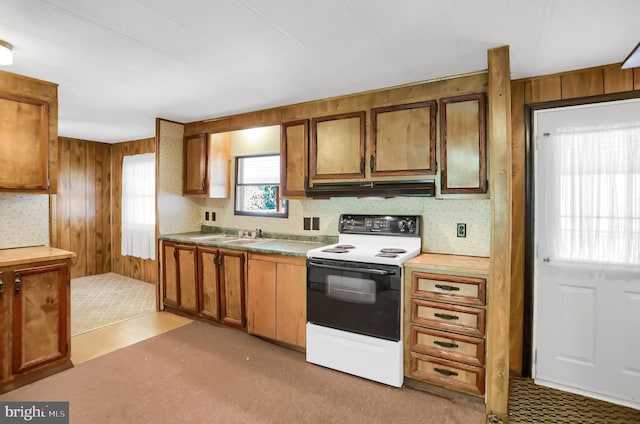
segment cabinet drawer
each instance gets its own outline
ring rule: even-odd
[[[483,365],[485,361],[485,339],[472,337],[430,329],[412,325],[410,339],[410,350],[430,355],[479,366]]]
[[[469,304],[474,305],[485,305],[486,301],[486,279],[482,278],[457,276],[450,275],[418,272],[412,272],[411,296],[417,297]]]
[[[485,391],[485,372],[484,368],[458,363],[413,352],[411,352],[411,364],[410,369],[411,377],[449,387],[455,389],[478,395],[483,395]]]
[[[485,309],[454,305],[411,298],[411,321],[415,324],[477,336],[483,336],[485,329]]]

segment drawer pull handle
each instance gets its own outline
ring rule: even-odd
[[[459,318],[458,316],[454,315],[445,314],[441,313],[435,313],[434,315],[435,317],[447,320],[458,320]]]
[[[445,342],[437,340],[433,341],[433,343],[441,347],[448,348],[457,348],[460,346],[454,343],[446,342]]]
[[[458,376],[458,374],[457,372],[446,369],[438,368],[433,368],[433,370],[443,375],[448,377],[453,376]]]
[[[442,290],[449,291],[459,291],[460,289],[459,287],[447,285],[437,284],[436,283],[435,287]]]

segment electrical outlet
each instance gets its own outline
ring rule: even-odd
[[[309,217],[304,217],[303,222],[303,226],[304,230],[311,230],[311,218]]]
[[[457,237],[466,237],[466,223],[458,223],[457,226]]]
[[[312,220],[312,229],[315,230],[319,230],[320,228],[320,224],[319,217],[313,217]]]
[[[209,221],[209,213],[207,210],[205,213],[205,221]]]
[[[212,221],[216,221],[216,212],[212,211],[211,212],[211,219]]]

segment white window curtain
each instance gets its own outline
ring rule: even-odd
[[[545,186],[544,206],[546,234],[550,259],[605,265],[640,266],[640,123],[563,128],[551,136],[540,159],[546,162],[550,177]]]
[[[146,259],[155,259],[155,178],[156,174],[155,167],[155,152],[124,157],[122,171],[122,236],[121,251],[122,255],[134,256]]]

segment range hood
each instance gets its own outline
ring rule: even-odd
[[[431,197],[435,196],[435,184],[433,180],[413,180],[391,181],[368,181],[348,182],[326,183],[317,183],[310,187],[305,179],[305,192],[307,197],[314,198],[343,197],[383,197],[406,196],[416,196]]]

